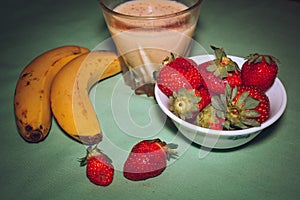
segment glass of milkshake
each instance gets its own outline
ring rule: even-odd
[[[119,54],[120,58],[123,63],[123,73],[125,81],[133,90],[144,85],[154,83],[153,72],[158,70],[161,66],[164,59],[173,53],[176,56],[188,56],[191,48],[191,42],[197,23],[199,17],[201,0],[99,0],[106,23]]]

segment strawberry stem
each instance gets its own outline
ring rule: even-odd
[[[78,161],[80,162],[80,166],[85,166],[90,158],[97,155],[102,154],[101,150],[99,149],[98,148],[96,144],[93,148],[93,146],[89,146],[86,150],[86,154],[85,157],[79,158]]]
[[[178,153],[175,151],[173,150],[175,149],[179,146],[178,145],[173,143],[170,143],[168,144],[163,147],[166,153],[167,158],[168,162],[171,158],[176,158],[178,157]]]
[[[214,51],[214,52],[216,59],[213,60],[212,64],[207,67],[206,70],[209,72],[213,72],[216,77],[224,78],[228,77],[229,74],[235,71],[239,71],[239,68],[236,62],[233,61],[229,58],[227,56],[224,49],[222,48],[218,48],[214,46],[211,45],[211,47]]]

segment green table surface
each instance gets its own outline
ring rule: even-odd
[[[85,146],[70,139],[58,126],[54,119],[49,136],[43,142],[32,144],[25,142],[18,134],[14,120],[13,103],[14,90],[20,72],[34,57],[51,48],[69,44],[76,44],[92,49],[110,37],[97,1],[61,0],[50,0],[30,1],[17,0],[2,2],[0,16],[1,23],[0,96],[0,111],[1,143],[0,147],[1,169],[0,194],[2,199],[136,199],[140,198],[147,199],[157,198],[164,199],[300,199],[300,133],[298,128],[299,118],[299,59],[300,5],[299,1],[283,0],[204,0],[195,38],[209,53],[214,53],[209,49],[209,44],[224,47],[228,54],[242,57],[255,52],[272,54],[281,60],[278,76],[285,86],[288,96],[288,103],[284,115],[274,124],[248,144],[236,149],[210,151],[203,157],[202,147],[190,143],[178,134],[176,128],[167,120],[160,129],[153,132],[143,132],[143,127],[150,123],[148,111],[158,112],[155,101],[145,96],[135,96],[128,87],[123,90],[125,96],[130,96],[128,106],[135,128],[118,124],[116,118],[122,118],[122,113],[114,113],[111,101],[115,85],[122,82],[122,76],[118,75],[99,83],[93,90],[96,97],[96,110],[104,132],[104,142],[99,147],[111,157],[118,158],[116,148],[122,152],[119,160],[115,160],[116,170],[113,183],[107,187],[94,186],[85,176],[85,168],[79,166],[77,159],[85,154]],[[125,179],[122,174],[122,162],[134,143],[144,138],[158,137],[169,142],[176,136],[180,137],[178,141],[187,147],[178,159],[172,162],[160,176],[144,181],[135,182]]]

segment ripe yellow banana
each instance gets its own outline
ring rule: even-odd
[[[94,84],[103,79],[121,72],[121,66],[118,58],[116,54],[110,51],[92,51],[92,52],[84,54],[71,61],[58,73],[53,82],[51,89],[51,106],[54,117],[62,129],[72,138],[84,144],[91,145],[99,143],[102,139],[102,133],[100,125],[93,106],[89,98],[89,91]]]
[[[50,103],[50,94],[51,84],[55,76],[64,65],[80,55],[90,51],[86,48],[72,45],[73,46],[62,46],[47,51],[37,57],[28,64],[21,73],[16,85],[14,97],[14,108],[17,127],[20,134],[27,142],[41,142],[48,135],[51,125],[52,119]]]

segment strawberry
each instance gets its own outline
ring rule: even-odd
[[[217,94],[220,94],[225,92],[225,87],[227,83],[229,83],[231,87],[237,86],[242,84],[242,82],[240,70],[236,62],[233,61],[229,58],[227,56],[223,48],[219,48],[212,46],[211,47],[215,53],[215,59],[199,64],[198,68],[204,80],[206,85],[210,92]]]
[[[179,117],[184,120],[188,120],[195,117],[199,112],[211,102],[210,94],[206,88],[202,87],[198,88],[200,89],[187,89],[183,88],[178,91],[179,92],[174,92],[172,96],[169,97],[170,103],[169,110]]]
[[[174,58],[173,53],[171,58],[167,58],[164,62],[164,64],[161,69],[158,73],[157,78],[157,84],[161,91],[169,97],[170,96],[175,92],[182,88],[190,89],[194,89],[199,88],[202,84],[203,86],[203,81],[202,77],[197,68],[197,65],[192,59],[180,57]]]
[[[124,169],[123,173],[124,177],[130,180],[136,181],[143,180],[150,178],[155,177],[161,174],[165,170],[167,161],[173,156],[177,154],[171,149],[177,148],[177,145],[173,144],[167,144],[159,139],[158,138],[151,140],[143,140],[139,142],[133,146],[129,155],[127,159],[124,164]]]
[[[248,60],[243,64],[241,71],[242,81],[243,79],[243,84],[247,86],[255,86],[260,88],[264,91],[267,91],[273,84],[277,76],[278,71],[278,67],[277,63],[279,63],[278,59],[272,56],[268,55],[262,55],[255,53],[257,54],[251,54],[245,58]]]
[[[216,100],[223,103],[215,103],[214,107],[221,111],[226,112],[225,116],[226,120],[223,126],[227,129],[245,129],[251,127],[259,126],[263,123],[269,118],[270,112],[270,102],[268,97],[261,89],[254,86],[238,86],[231,88],[227,83],[226,88],[226,94],[221,94]]]
[[[86,175],[91,182],[97,185],[103,186],[107,186],[111,184],[113,180],[114,172],[114,166],[112,165],[112,161],[110,160],[108,156],[103,153],[96,147],[95,148],[89,147],[87,150],[87,155],[83,158],[80,159],[80,163],[81,167],[86,165]]]
[[[223,123],[225,122],[224,111],[222,115],[218,115],[218,110],[214,108],[212,104],[210,104],[204,108],[197,116],[194,123],[199,126],[205,128],[207,128],[217,130],[223,130]]]

